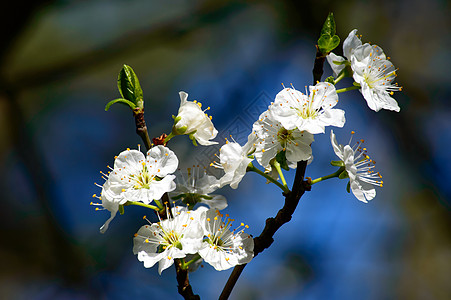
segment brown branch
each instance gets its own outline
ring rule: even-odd
[[[323,74],[323,67],[326,57],[326,55],[321,52],[318,47],[318,45],[316,45],[317,52],[316,53],[314,65],[314,67],[312,71],[313,75],[313,85],[314,85],[319,81],[321,81],[321,78]]]
[[[178,286],[178,293],[184,297],[184,299],[189,300],[200,300],[200,299],[199,295],[195,295],[189,282],[188,271],[187,269],[183,269],[181,263],[180,259],[175,259],[176,275]]]
[[[151,142],[148,133],[146,123],[144,117],[144,110],[141,108],[137,108],[133,110],[133,114],[135,121],[136,129],[136,133],[140,136],[143,141],[147,151],[150,150],[151,146]]]
[[[302,195],[307,191],[310,190],[310,186],[304,179],[307,162],[305,160],[297,163],[296,173],[291,192],[285,194],[285,202],[283,207],[277,213],[276,217],[267,219],[266,224],[260,236],[254,238],[254,258],[256,256],[267,248],[271,246],[272,242],[274,241],[273,236],[282,225],[290,221]],[[219,298],[221,300],[229,299],[228,298],[244,268],[246,264],[235,266]]]

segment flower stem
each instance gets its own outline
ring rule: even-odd
[[[164,140],[164,144],[168,143],[169,141],[170,140],[174,137],[176,136],[171,132]]]
[[[253,166],[252,162],[248,164],[247,171],[252,171],[262,176],[271,182],[275,184],[285,192],[287,193],[291,191],[286,187],[273,178],[268,175],[257,168]]]
[[[340,167],[337,171],[331,174],[315,179],[311,181],[311,185],[312,185],[319,182],[329,179],[337,177],[344,171],[345,171],[345,167]]]
[[[338,93],[336,94],[349,91],[357,89],[360,89],[360,86],[353,86],[345,88],[343,88],[335,91]]]
[[[159,211],[159,208],[155,206],[146,204],[140,202],[132,201],[127,201],[124,205],[124,206],[133,205],[140,206],[152,209],[156,211]]]
[[[273,165],[276,169],[278,173],[284,187],[288,190],[289,190],[285,179],[279,162],[275,160],[273,164]]]
[[[182,267],[185,269],[187,269],[191,263],[195,262],[196,261],[202,257],[197,253],[196,253],[192,259],[190,261],[186,262],[182,261],[184,262]]]
[[[334,81],[334,85],[335,85],[344,78],[345,78],[345,73],[343,70]]]

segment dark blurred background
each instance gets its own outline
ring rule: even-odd
[[[280,83],[292,83],[300,90],[311,83],[316,40],[328,11],[334,12],[338,34],[342,40],[356,27],[365,41],[380,45],[399,69],[397,80],[405,89],[395,95],[401,108],[401,113],[370,111],[358,91],[341,94],[339,108],[345,109],[347,122],[344,128],[334,130],[343,144],[353,129],[364,142],[384,178],[384,188],[378,188],[376,199],[365,205],[345,191],[346,181],[332,180],[315,185],[303,198],[292,220],[276,234],[274,244],[247,266],[232,295],[233,299],[451,299],[450,144],[451,139],[450,20],[450,1],[431,0],[387,1],[195,1],[33,1],[27,4],[19,1],[5,3],[1,20],[0,125],[1,206],[0,231],[0,299],[143,299],[180,298],[176,291],[175,271],[171,268],[159,276],[156,267],[146,270],[132,253],[132,236],[143,224],[142,215],[148,212],[138,207],[128,207],[125,215],[116,217],[106,234],[100,235],[99,228],[109,216],[107,212],[96,212],[90,204],[92,194],[101,192],[93,182],[103,183],[100,174],[119,152],[141,142],[135,132],[131,113],[125,106],[115,105],[108,112],[104,111],[105,103],[119,96],[116,85],[117,74],[124,63],[132,66],[139,77],[146,101],[146,118],[151,136],[168,133],[179,104],[178,91],[184,90],[208,107],[222,138],[232,134],[239,142],[245,139],[254,121],[281,88]],[[248,174],[237,190],[225,189],[218,191],[229,199],[227,214],[250,225],[247,233],[259,235],[266,219],[282,207],[282,196],[275,186],[267,185],[257,175]],[[204,300],[217,298],[231,271],[217,272],[207,265],[189,276],[194,289]],[[330,144],[328,127],[326,134],[316,136],[313,148],[315,158],[306,175],[315,178],[335,171],[328,163],[335,158]],[[186,136],[171,142],[184,168],[209,155],[205,147],[193,149]],[[350,86],[351,80],[340,81],[339,87]],[[332,73],[326,63],[324,78]],[[334,53],[342,55],[341,43]],[[294,174],[292,170],[287,177],[291,183]]]

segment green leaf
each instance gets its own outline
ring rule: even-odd
[[[276,160],[280,165],[280,167],[287,171],[289,171],[289,168],[287,162],[286,155],[286,151],[281,151],[275,156]]]
[[[318,47],[322,54],[327,54],[333,50],[338,46],[340,42],[340,38],[336,35],[330,36],[332,35],[326,34],[322,34],[318,40]]]
[[[336,26],[332,11],[331,13],[330,11],[323,25],[320,35],[327,34],[331,36],[335,35],[336,31]]]
[[[336,26],[335,21],[333,15],[334,14],[330,12],[327,17],[325,21],[321,30],[320,37],[318,40],[318,47],[321,53],[326,54],[330,52],[338,46],[340,42],[340,38],[335,34],[336,32]]]
[[[132,102],[137,106],[142,107],[143,95],[142,89],[141,89],[139,81],[136,75],[131,67],[127,65],[124,65],[119,74],[118,79],[118,87],[119,91],[123,98]]]
[[[116,103],[120,103],[124,104],[128,106],[133,110],[137,107],[136,104],[126,99],[121,98],[110,101],[107,105],[106,104],[105,111],[108,111],[111,105],[115,104]]]

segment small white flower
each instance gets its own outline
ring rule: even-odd
[[[193,166],[192,168],[188,168],[186,173],[178,172],[176,179],[176,189],[171,194],[171,198],[175,200],[182,200],[183,203],[188,204],[192,209],[196,203],[202,203],[207,205],[211,208],[215,208],[221,210],[227,207],[227,201],[224,196],[220,195],[211,194],[220,187],[220,182],[215,176],[207,175],[205,169],[198,166]]]
[[[382,186],[383,184],[382,177],[379,172],[374,172],[375,162],[366,154],[366,148],[362,148],[361,145],[365,140],[360,140],[352,147],[349,145],[351,141],[345,146],[338,144],[334,133],[331,130],[331,142],[335,153],[344,164],[345,168],[350,180],[350,188],[357,199],[366,203],[375,197],[376,193],[374,186]]]
[[[321,82],[314,86],[310,86],[310,93],[308,97],[294,88],[285,88],[277,94],[276,99],[270,109],[270,112],[274,119],[280,122],[285,129],[290,130],[297,128],[300,131],[306,131],[312,134],[324,133],[326,126],[332,126],[343,127],[345,122],[344,110],[332,108],[338,103],[338,96],[333,84]]]
[[[356,48],[353,52],[351,60],[351,67],[353,71],[353,77],[355,81],[360,84],[362,93],[369,107],[376,112],[382,109],[385,109],[399,112],[400,108],[397,103],[396,100],[391,97],[395,91],[399,91],[402,89],[398,85],[393,83],[396,76],[396,70],[392,63],[387,59],[381,48],[375,45],[365,44]]]
[[[103,177],[106,181],[103,186],[97,185],[102,188],[100,197],[92,195],[102,201],[99,203],[90,203],[93,205],[101,206],[106,210],[110,211],[111,215],[104,225],[99,229],[102,234],[108,229],[110,223],[117,213],[119,206],[124,204],[128,201],[142,202],[148,204],[155,199],[160,199],[164,193],[174,190],[176,186],[174,181],[175,175],[168,175],[177,169],[178,164],[178,160],[176,156],[170,149],[160,145],[149,150],[146,158],[141,151],[128,149],[115,157],[114,168],[110,168],[108,174],[102,173]],[[100,211],[103,208],[95,208]]]
[[[265,111],[253,125],[253,133],[256,138],[254,155],[259,164],[266,169],[270,169],[270,162],[280,151],[286,151],[286,158],[291,168],[296,168],[296,162],[311,159],[312,155],[312,150],[310,146],[314,139],[312,134],[306,131],[301,132],[298,128],[288,130],[283,127],[281,123],[273,119],[269,111]]]
[[[159,145],[150,149],[145,157],[143,153],[137,150],[127,150],[120,153],[115,160],[114,167],[108,177],[107,183],[104,187],[105,192],[112,197],[120,199],[120,202],[129,201],[136,201],[148,204],[155,199],[160,199],[164,193],[174,190],[176,186],[174,180],[176,175],[169,175],[175,172],[178,166],[178,160],[173,151],[166,147]]]
[[[226,144],[220,148],[219,163],[215,162],[210,165],[224,170],[225,174],[220,180],[220,188],[228,184],[234,189],[236,189],[246,173],[246,169],[249,164],[253,159],[248,157],[252,149],[253,145],[252,141],[249,141],[245,146],[241,147],[238,143],[226,141]]]
[[[173,218],[168,214],[169,218],[156,223],[149,225],[142,226],[136,234],[135,233],[133,252],[137,256],[139,261],[143,262],[145,268],[149,268],[159,262],[159,274],[174,263],[174,259],[186,257],[187,254],[193,254],[197,253],[202,243],[203,236],[203,230],[200,222],[200,213],[207,209],[201,207],[199,211],[187,211],[186,209],[177,207],[172,209]]]
[[[206,146],[218,143],[210,140],[215,138],[218,132],[211,121],[211,116],[209,116],[201,109],[202,103],[195,101],[187,101],[188,95],[186,92],[181,91],[179,93],[181,101],[178,113],[175,119],[177,121],[174,125],[175,131],[181,134],[193,135],[196,140],[200,144]]]
[[[237,265],[249,263],[253,257],[254,242],[251,236],[243,232],[244,228],[248,228],[248,226],[242,223],[240,227],[245,227],[237,232],[236,231],[238,228],[232,231],[230,229],[232,225],[233,219],[227,219],[225,223],[222,219],[223,215],[218,212],[211,209],[201,214],[201,220],[204,230],[205,237],[198,254],[209,264],[219,271],[228,269]]]
[[[333,71],[333,77],[337,77],[344,68],[345,68],[346,64],[342,62],[348,61],[348,65],[350,63],[352,55],[354,51],[358,46],[362,45],[360,38],[356,35],[357,29],[355,29],[350,32],[348,36],[343,43],[343,51],[344,57],[338,56],[331,52],[330,54],[326,56],[327,60]]]

